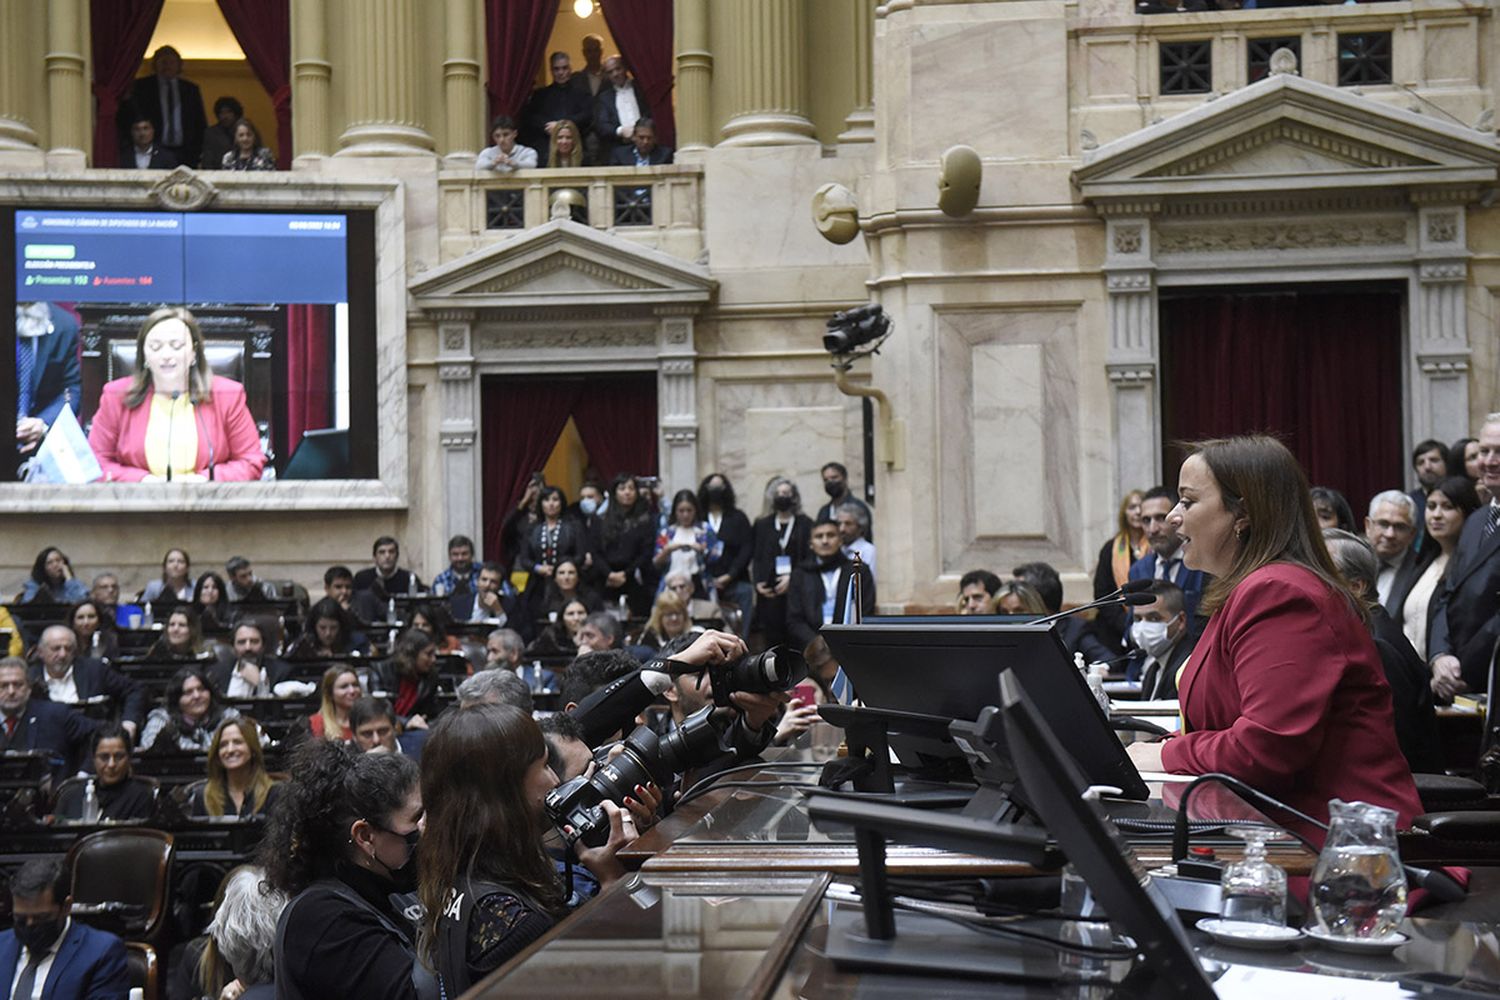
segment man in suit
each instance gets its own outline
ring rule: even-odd
[[[848,622],[852,603],[850,590],[856,566],[842,551],[842,541],[836,521],[826,518],[814,524],[809,541],[811,556],[804,564],[793,571],[789,589],[788,628],[794,649],[801,650],[815,638],[824,624]],[[869,569],[861,564],[859,569],[860,581],[860,610],[863,615],[872,614],[875,604],[875,583]]]
[[[131,102],[137,118],[150,122],[162,148],[172,157],[172,165],[199,163],[207,122],[207,117],[199,86],[181,76],[182,60],[176,49],[170,46],[162,46],[152,55],[153,75],[137,79],[133,85]]]
[[[1416,555],[1412,546],[1418,514],[1418,507],[1411,497],[1399,490],[1392,489],[1381,492],[1371,499],[1365,523],[1365,535],[1373,547],[1380,566],[1377,582],[1378,601],[1392,614],[1391,600],[1396,579],[1415,561]]]
[[[1133,608],[1133,619],[1130,629],[1130,639],[1143,656],[1140,662],[1142,683],[1140,698],[1144,700],[1172,699],[1177,696],[1176,676],[1194,648],[1196,637],[1188,627],[1183,590],[1168,580],[1153,580],[1148,592],[1156,599],[1150,604]]]
[[[14,926],[0,935],[0,980],[12,1000],[119,1000],[130,992],[125,943],[114,935],[71,920],[71,871],[62,858],[36,858],[23,863],[10,880]]]
[[[958,614],[963,616],[972,615],[986,615],[991,613],[995,597],[1001,586],[1001,581],[996,574],[983,569],[966,572],[961,579],[958,597]],[[1044,602],[1047,595],[1043,595]]]
[[[524,615],[519,614],[517,597],[506,579],[505,568],[498,563],[486,562],[480,568],[475,591],[454,593],[449,600],[449,607],[454,620],[459,622],[492,621],[524,631]]]
[[[0,658],[0,751],[47,751],[53,756],[54,781],[76,771],[83,759],[98,723],[76,711],[47,701],[32,698],[32,687],[25,661],[18,657]]]
[[[77,413],[80,401],[79,324],[73,314],[51,302],[18,303],[16,311],[18,397],[17,446],[22,455],[34,451],[66,404]]]
[[[244,619],[237,624],[232,635],[233,653],[224,653],[208,671],[210,681],[214,689],[222,696],[230,698],[258,698],[273,697],[277,685],[290,678],[292,669],[290,665],[267,652],[264,631],[260,623],[252,619]]]
[[[1500,630],[1500,517],[1500,412],[1488,414],[1478,436],[1481,479],[1492,499],[1468,517],[1438,595],[1438,604],[1428,636],[1428,650],[1434,694],[1446,701],[1466,690],[1484,693],[1487,680],[1490,655]]]
[[[648,118],[644,118],[637,121],[631,143],[614,147],[610,155],[609,166],[631,166],[640,167],[673,163],[673,151],[671,147],[657,145],[654,121]]]
[[[1414,449],[1412,455],[1412,468],[1418,479],[1418,487],[1407,494],[1416,506],[1416,519],[1412,548],[1414,552],[1421,553],[1425,535],[1425,519],[1423,515],[1427,496],[1448,473],[1449,451],[1445,444],[1434,439],[1421,441]]]
[[[1184,564],[1181,553],[1182,539],[1166,519],[1177,502],[1171,492],[1159,485],[1144,493],[1142,501],[1142,523],[1151,551],[1133,564],[1128,571],[1129,579],[1166,580],[1176,584],[1183,592],[1183,606],[1190,630],[1196,634],[1202,630],[1195,623],[1199,601],[1210,578],[1202,571],[1190,569]]]
[[[178,162],[171,152],[160,146],[156,140],[156,129],[150,120],[138,114],[130,126],[130,134],[131,144],[125,149],[121,165],[127,169],[153,169],[167,170],[177,166]]]
[[[650,110],[643,91],[629,74],[620,55],[613,55],[602,62],[609,85],[601,89],[596,98],[594,109],[594,130],[604,149],[628,146],[632,141],[636,124],[643,119],[650,119]]]
[[[101,696],[108,696],[118,711],[121,724],[134,739],[145,716],[147,696],[144,687],[97,659],[76,656],[76,635],[66,625],[53,625],[45,628],[36,647],[41,666],[32,672],[31,681],[45,691],[48,700],[61,705],[77,704]]]
[[[541,166],[547,166],[546,159],[552,134],[562,120],[572,120],[579,129],[580,137],[588,135],[591,131],[593,101],[587,89],[571,85],[572,73],[571,62],[567,53],[559,51],[551,54],[549,62],[553,83],[533,91],[522,114],[522,139],[524,144],[536,149]]]
[[[413,571],[399,568],[399,543],[391,536],[380,536],[373,545],[374,565],[361,570],[355,575],[353,583],[355,591],[371,591],[379,601],[386,601],[395,596],[416,594],[424,589],[421,581]]]

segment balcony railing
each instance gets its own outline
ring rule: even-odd
[[[641,168],[625,167],[523,170],[509,174],[469,171],[444,171],[440,177],[442,259],[448,260],[550,221],[556,211],[565,211],[573,221],[692,260],[702,252],[702,167],[695,165],[673,165]]]

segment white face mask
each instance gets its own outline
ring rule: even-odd
[[[590,497],[586,497],[579,500],[580,511],[586,516],[592,515],[596,512],[598,505],[598,501]]]
[[[1130,637],[1136,646],[1154,658],[1158,658],[1165,654],[1171,646],[1173,641],[1169,634],[1170,622],[1156,622],[1141,620],[1135,620],[1130,627]]]

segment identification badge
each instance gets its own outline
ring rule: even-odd
[[[790,575],[792,568],[791,557],[786,555],[776,556],[775,567],[775,571],[777,576]]]

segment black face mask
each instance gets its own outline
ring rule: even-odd
[[[417,849],[421,834],[419,829],[415,829],[404,835],[397,834],[382,827],[376,827],[394,836],[401,836],[407,846],[406,860],[402,865],[394,869],[389,867],[376,854],[373,859],[386,870],[386,876],[396,892],[411,892],[417,887],[418,876]]]
[[[793,497],[778,495],[773,500],[773,506],[775,510],[783,512],[790,511],[793,506]]]
[[[63,923],[61,919],[55,917],[49,920],[37,920],[29,923],[15,922],[14,929],[17,939],[28,951],[34,954],[53,945],[62,931]]]
[[[727,492],[722,486],[714,486],[708,488],[705,492],[705,499],[707,503],[715,505],[722,505],[725,501],[727,497]]]
[[[825,480],[824,483],[825,492],[831,497],[838,497],[843,495],[845,491],[845,483],[841,480],[836,479],[834,480]]]

